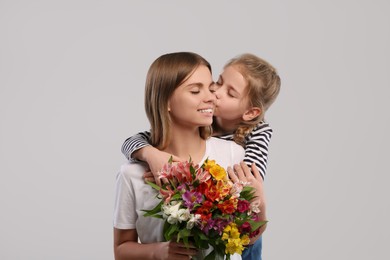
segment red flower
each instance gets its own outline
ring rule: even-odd
[[[238,200],[237,210],[241,213],[246,212],[249,210],[250,204],[247,200]]]
[[[240,233],[250,233],[251,231],[251,226],[249,222],[244,222],[240,227],[239,225],[239,229]]]
[[[237,204],[237,200],[235,199],[230,199],[218,204],[217,206],[220,211],[224,214],[231,214],[235,212],[236,210]]]
[[[213,203],[211,201],[207,201],[207,200],[196,210],[196,214],[202,215],[201,216],[202,220],[205,221],[206,221],[212,217],[212,213],[210,212],[213,206]]]

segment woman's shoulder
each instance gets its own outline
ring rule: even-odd
[[[124,178],[128,180],[131,178],[142,176],[145,171],[147,168],[146,164],[138,161],[139,162],[128,162],[121,165],[118,175],[120,175],[124,177]]]
[[[231,165],[232,163],[236,163],[242,160],[245,154],[244,148],[233,141],[226,140],[212,137],[207,140],[207,154],[209,158],[215,160],[224,167]]]

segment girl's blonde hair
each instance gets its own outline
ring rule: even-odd
[[[247,98],[249,107],[258,107],[261,111],[260,115],[249,121],[242,121],[236,130],[233,138],[235,142],[244,145],[245,143],[245,137],[255,128],[257,124],[264,120],[265,113],[275,100],[279,94],[281,83],[280,78],[275,68],[268,62],[252,54],[247,53],[238,56],[230,60],[224,67],[234,66],[243,76],[247,82],[247,86],[244,93]]]
[[[211,66],[207,60],[197,54],[189,52],[178,52],[163,55],[156,59],[149,68],[146,80],[145,89],[145,110],[151,126],[151,144],[160,150],[166,148],[170,141],[171,125],[171,119],[168,110],[168,102],[176,88],[186,81],[194,72],[199,66],[204,65],[211,71]],[[211,135],[211,126],[199,127],[200,135],[204,140]]]

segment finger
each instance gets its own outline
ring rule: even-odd
[[[170,249],[170,252],[175,254],[184,256],[188,257],[189,256],[193,256],[197,254],[198,252],[198,251],[193,245],[189,244],[188,247],[183,243],[179,243],[171,241],[169,245]]]
[[[161,187],[161,177],[160,179],[159,174],[155,174],[157,175],[153,175],[154,180],[156,184],[160,187]]]
[[[169,182],[167,178],[160,178],[161,182],[165,184],[168,184]]]
[[[236,171],[238,178],[241,181],[246,182],[247,180],[244,173],[242,168],[241,165],[237,164],[234,165],[234,170]]]
[[[153,177],[153,173],[149,171],[145,171],[144,174],[144,178],[148,178]]]
[[[144,180],[146,184],[148,182],[155,183],[155,179],[152,177],[148,177],[150,178],[145,178]]]
[[[144,172],[143,177],[145,183],[150,182],[154,182],[154,179],[150,173],[151,172]]]
[[[238,178],[234,171],[233,171],[232,167],[229,166],[227,169],[227,170],[229,177],[233,183],[238,182]]]
[[[240,165],[247,180],[252,179],[253,177],[253,175],[250,169],[247,164],[243,161],[239,163],[241,164]]]
[[[261,181],[262,183],[263,181],[262,177],[255,163],[252,163],[251,167],[253,175],[256,179]]]
[[[179,162],[183,161],[180,157],[176,156],[171,155],[173,156],[171,157],[173,162]]]

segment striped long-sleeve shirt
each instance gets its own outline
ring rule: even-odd
[[[268,156],[268,148],[270,140],[272,136],[273,131],[269,124],[262,122],[257,125],[246,138],[245,149],[245,153],[244,162],[250,166],[253,163],[255,163],[263,179],[265,178]],[[148,141],[150,138],[150,132],[145,131],[137,134],[133,136],[126,139],[123,144],[121,149],[123,154],[127,157],[127,159],[131,160],[131,154],[136,151],[146,146],[150,145]],[[233,140],[233,134],[227,134],[229,135],[216,136],[216,137],[227,140]]]

